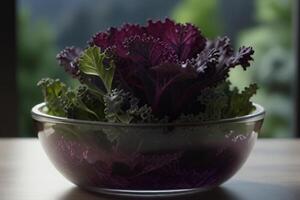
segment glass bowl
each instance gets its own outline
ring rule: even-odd
[[[239,117],[199,123],[136,124],[111,123],[70,119],[48,115],[42,112],[45,103],[41,103],[32,108],[32,115],[39,139],[46,153],[56,168],[70,181],[83,188],[102,193],[118,195],[170,195],[195,192],[220,185],[234,175],[240,168],[246,160],[252,149],[262,125],[265,113],[264,108],[254,103],[256,109],[251,114]]]

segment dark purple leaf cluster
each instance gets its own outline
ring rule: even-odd
[[[147,105],[151,107],[154,116],[161,119],[167,116],[170,120],[174,120],[182,114],[190,114],[191,110],[199,112],[201,109],[198,104],[196,99],[205,88],[213,87],[226,80],[230,69],[240,65],[245,69],[250,66],[250,61],[254,52],[251,47],[241,47],[238,51],[234,51],[228,37],[220,37],[213,41],[209,41],[203,36],[198,28],[191,24],[180,24],[166,18],[164,21],[148,21],[147,25],[143,26],[132,24],[126,24],[119,28],[111,28],[106,31],[95,34],[89,42],[89,47],[98,47],[112,58],[116,67],[112,86],[129,92],[138,99],[140,105]],[[60,63],[65,69],[69,73],[74,77],[79,79],[84,83],[95,85],[99,88],[103,88],[103,84],[99,78],[95,76],[82,73],[79,68],[78,63],[78,59],[83,52],[74,47],[64,49],[57,57]]]

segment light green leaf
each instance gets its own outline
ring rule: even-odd
[[[66,94],[68,89],[64,83],[62,83],[59,79],[53,80],[55,79],[45,78],[41,80],[40,80],[37,85],[42,88],[43,96],[48,108],[48,113],[54,115],[59,116],[63,116],[63,118],[66,114],[63,109],[64,105],[63,104],[69,100],[67,96],[64,94]]]
[[[237,88],[236,88],[232,91],[230,95],[230,99],[228,109],[226,115],[226,116],[233,117],[246,115],[250,113],[254,108],[254,107],[251,101],[250,100],[252,96],[256,94],[258,87],[256,84],[250,84],[249,86],[244,89],[240,94]]]
[[[105,52],[100,52],[100,48],[93,46],[95,47],[91,47],[87,48],[79,59],[79,69],[85,74],[98,76],[102,81],[108,93],[109,91],[110,93],[111,89],[112,83],[115,70],[115,66],[112,60],[106,67],[104,64],[104,60],[108,58]]]

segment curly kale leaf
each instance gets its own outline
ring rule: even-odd
[[[48,109],[47,113],[52,115],[71,118],[77,119],[90,120],[102,120],[104,117],[104,105],[100,99],[96,96],[92,94],[87,87],[82,86],[75,90],[66,87],[66,85],[57,79],[55,80],[47,78],[41,80],[38,84],[42,89],[47,108]]]
[[[246,115],[250,113],[254,108],[254,107],[250,99],[253,95],[255,95],[258,89],[258,87],[256,84],[252,84],[247,87],[241,92],[239,92],[237,88],[234,88],[231,92],[229,96],[230,97],[229,102],[229,104],[227,110],[225,114],[226,116],[224,117],[234,117]]]
[[[77,88],[77,89],[73,94],[73,99],[72,103],[65,106],[65,111],[67,112],[68,118],[80,119],[87,120],[100,120],[100,121],[104,119],[104,105],[102,101],[102,99],[100,99],[91,92],[88,88],[84,86],[81,86]]]
[[[80,78],[80,73],[77,62],[77,58],[81,55],[82,51],[80,48],[78,48],[71,46],[73,47],[67,47],[60,52],[56,57],[60,66],[62,66],[66,72],[70,74],[74,78]]]
[[[39,81],[37,85],[42,88],[42,92],[44,97],[44,100],[46,103],[48,109],[47,113],[52,115],[66,117],[66,113],[64,109],[64,106],[68,98],[66,94],[68,90],[68,89],[65,84],[58,80],[59,79],[53,80],[55,79],[44,78]]]
[[[241,92],[235,87],[232,89],[230,89],[230,82],[227,81],[215,87],[205,89],[202,91],[200,96],[198,96],[197,101],[201,107],[201,111],[197,114],[191,114],[181,115],[177,121],[181,122],[200,121],[206,121],[223,119],[246,115],[253,111],[254,107],[251,101],[250,102],[251,97],[255,94],[258,88],[256,84],[252,84],[246,88]]]
[[[115,89],[111,92],[104,96],[105,107],[105,111],[104,109],[106,119],[110,122],[132,123],[133,122],[149,122],[151,121],[153,117],[151,112],[151,108],[146,105],[140,107],[139,104],[139,100],[131,95],[130,93],[124,91],[124,90]]]
[[[225,82],[220,85],[216,87],[204,89],[201,94],[197,99],[203,109],[203,111],[198,114],[198,117],[201,121],[216,120],[223,118],[225,116],[225,112],[228,106],[229,98],[230,95],[229,82]]]

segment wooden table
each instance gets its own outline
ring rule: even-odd
[[[229,181],[220,187],[213,190],[189,197],[170,199],[195,200],[261,200],[300,200],[300,140],[264,140],[260,139],[256,145],[252,154],[242,169]],[[56,170],[48,160],[37,139],[0,139],[0,199],[5,200],[102,200],[117,199],[110,197],[106,197],[84,191],[78,188],[63,178]]]

